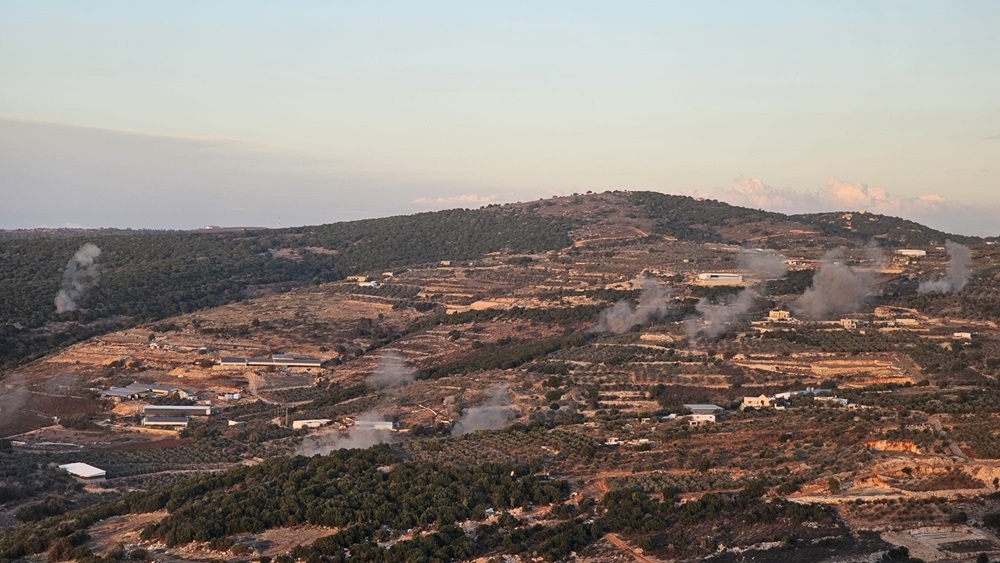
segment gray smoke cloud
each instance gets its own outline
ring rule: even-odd
[[[88,287],[96,283],[98,275],[98,267],[95,263],[95,259],[101,254],[101,249],[91,243],[85,243],[68,262],[63,274],[62,287],[57,294],[54,301],[58,313],[78,310],[77,302]]]
[[[624,333],[634,326],[648,322],[665,314],[669,308],[669,301],[672,295],[672,289],[667,285],[654,278],[648,277],[643,281],[642,291],[637,306],[633,306],[630,302],[623,300],[602,311],[599,316],[598,324],[589,331],[593,332],[603,332]]]
[[[387,430],[378,430],[366,428],[351,427],[345,431],[335,428],[324,429],[305,437],[295,453],[303,456],[324,455],[336,450],[345,449],[363,449],[379,444],[390,443],[396,440],[397,433]],[[396,400],[401,395],[401,389],[414,381],[415,372],[407,366],[401,354],[395,351],[388,351],[382,354],[378,367],[366,380],[366,384],[371,390],[384,391],[380,403],[386,405]],[[358,422],[373,422],[385,420],[378,406],[353,418]]]
[[[21,410],[30,398],[30,392],[27,388],[22,375],[12,374],[0,381],[0,438],[8,434],[7,424],[18,422],[24,415]]]
[[[753,306],[758,295],[753,290],[744,289],[737,295],[722,303],[714,304],[704,297],[694,307],[701,317],[691,317],[685,320],[684,326],[686,334],[689,339],[694,339],[698,334],[702,333],[711,338],[719,336],[727,332],[734,322],[740,321]]]
[[[766,250],[744,248],[740,250],[737,258],[740,270],[762,280],[781,279],[787,272],[787,268],[783,256],[772,250]]]
[[[346,433],[336,429],[328,429],[306,437],[296,450],[295,454],[310,457],[314,455],[326,455],[333,451],[344,449],[366,449],[379,444],[392,443],[396,438],[395,432],[380,430],[359,430],[353,429]]]
[[[398,352],[390,351],[385,353],[381,356],[379,365],[375,371],[367,378],[366,383],[369,388],[376,390],[403,387],[413,382],[415,377],[415,372],[407,366],[403,357]]]
[[[482,405],[468,408],[452,429],[452,435],[460,435],[469,433],[479,430],[493,430],[502,429],[511,419],[515,418],[516,414],[510,402],[508,386],[500,386],[490,389],[487,393],[487,401]]]
[[[875,289],[875,277],[871,271],[857,271],[843,263],[841,250],[837,249],[829,252],[822,259],[820,268],[814,276],[811,287],[802,295],[792,303],[792,308],[796,315],[813,320],[823,320],[858,311],[863,307],[865,299]]]
[[[969,277],[969,267],[972,257],[970,249],[962,244],[946,241],[945,245],[949,258],[945,276],[936,280],[922,282],[917,289],[918,293],[940,293],[944,294],[961,292],[967,284]]]

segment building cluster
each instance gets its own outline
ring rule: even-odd
[[[776,394],[772,396],[768,396],[763,394],[753,397],[744,396],[740,409],[752,408],[756,409],[769,408],[774,408],[778,410],[783,410],[784,408],[780,403],[785,401],[789,401],[794,397],[807,396],[811,395],[813,400],[845,407],[849,407],[849,400],[833,396],[829,396],[830,391],[825,389],[816,389],[808,388],[804,390],[790,391]]]
[[[155,396],[163,397],[174,396],[184,399],[189,399],[194,398],[194,393],[189,390],[174,386],[134,382],[124,387],[114,387],[100,391],[99,396],[103,398],[108,398],[118,402],[129,400],[137,400],[144,397]]]

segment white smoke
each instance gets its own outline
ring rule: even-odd
[[[813,320],[822,320],[859,311],[863,306],[865,300],[875,287],[874,273],[867,271],[856,271],[843,262],[841,249],[828,252],[822,259],[820,268],[814,276],[810,287],[791,306],[796,315]],[[877,259],[876,249],[867,250],[871,259]]]
[[[787,268],[783,256],[772,250],[750,249],[744,248],[740,250],[737,258],[740,270],[750,274],[754,277],[763,280],[781,279],[787,272]]]
[[[969,281],[969,265],[972,258],[970,249],[962,244],[946,241],[946,248],[949,258],[945,276],[936,280],[922,282],[917,289],[918,293],[956,293],[962,291]]]
[[[669,300],[672,295],[672,289],[667,285],[654,278],[648,277],[643,281],[642,291],[637,307],[624,300],[600,312],[598,323],[590,332],[605,332],[624,333],[634,326],[648,322],[665,314],[669,308]]]
[[[317,455],[326,455],[335,450],[348,449],[366,449],[375,445],[394,442],[397,437],[397,433],[389,430],[350,427],[345,431],[338,428],[328,428],[306,436],[296,450],[296,455],[310,456]],[[368,422],[385,421],[376,407],[355,417],[355,422]]]
[[[78,310],[77,302],[82,295],[86,288],[96,283],[98,275],[98,267],[95,263],[95,259],[101,254],[101,249],[91,243],[85,243],[68,262],[63,274],[62,287],[56,296],[54,301],[58,313]]]
[[[460,419],[454,426],[452,430],[453,435],[467,434],[479,430],[495,430],[503,428],[516,414],[510,402],[508,386],[499,386],[487,391],[487,401],[482,405],[467,409]]]
[[[401,387],[408,385],[414,381],[415,376],[415,372],[407,366],[403,357],[398,352],[390,351],[382,354],[378,368],[367,378],[366,383],[369,388],[376,390]]]
[[[752,290],[744,289],[735,297],[718,304],[711,303],[707,298],[703,298],[696,304],[695,309],[702,317],[691,317],[685,320],[684,327],[689,340],[695,338],[699,333],[703,333],[712,339],[728,331],[734,322],[738,322],[753,306],[758,295]]]

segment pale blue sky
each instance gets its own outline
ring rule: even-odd
[[[1000,205],[1000,2],[392,2],[0,2],[0,192],[11,205],[0,206],[0,228],[48,225],[189,227],[216,224],[292,225],[538,197],[576,191],[632,188],[736,198],[753,188],[751,202],[784,210],[847,203],[830,188],[830,178],[865,186],[872,209],[938,217],[937,198]],[[990,221],[970,226],[955,205],[955,230],[999,234]],[[786,195],[808,196],[789,204]]]

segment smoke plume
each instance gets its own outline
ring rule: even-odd
[[[689,339],[695,338],[699,333],[703,333],[712,339],[728,331],[732,323],[740,320],[753,306],[757,295],[753,290],[744,289],[736,297],[719,304],[713,304],[707,298],[703,298],[696,304],[695,308],[702,318],[692,317],[688,318],[684,324],[685,331]]]
[[[408,385],[414,381],[415,376],[415,372],[406,365],[404,359],[398,352],[390,351],[381,356],[379,365],[375,371],[370,375],[366,381],[367,386],[374,390],[378,390],[401,387]]]
[[[389,430],[361,429],[353,427],[345,431],[335,428],[327,428],[306,436],[296,450],[296,455],[310,456],[317,455],[326,455],[335,450],[348,449],[366,449],[375,445],[394,442],[396,438],[396,433]],[[371,422],[384,420],[382,416],[377,409],[372,409],[355,417],[355,422]]]
[[[61,313],[78,310],[78,301],[86,288],[96,283],[98,275],[98,266],[93,262],[101,253],[101,249],[91,243],[86,243],[77,251],[67,264],[63,274],[62,287],[55,297],[55,302],[57,313]]]
[[[467,409],[460,419],[454,426],[452,430],[453,435],[467,434],[479,430],[495,430],[503,428],[509,421],[515,417],[515,413],[510,403],[509,392],[507,386],[499,386],[488,391],[486,404]]]
[[[604,310],[600,314],[598,323],[590,332],[605,332],[624,333],[634,326],[645,323],[666,313],[669,307],[669,300],[672,295],[672,289],[655,278],[647,277],[643,282],[643,288],[637,306],[633,307],[628,301],[623,300]]]
[[[862,307],[866,298],[875,286],[874,274],[869,271],[856,271],[842,262],[840,249],[827,253],[823,258],[819,269],[813,278],[811,287],[792,304],[792,308],[796,315],[813,320],[822,320],[859,311]]]
[[[945,276],[936,280],[922,282],[917,289],[918,293],[956,293],[962,291],[968,282],[969,276],[969,266],[972,257],[970,249],[962,244],[946,241],[946,248],[949,258]]]
[[[783,256],[772,250],[765,250],[742,248],[738,255],[738,262],[740,270],[746,272],[759,279],[764,280],[780,279],[786,274],[787,270]]]
[[[30,393],[21,375],[17,374],[12,374],[0,381],[0,437],[6,435],[8,423],[16,423],[25,417],[26,413],[20,411],[30,399]]]

